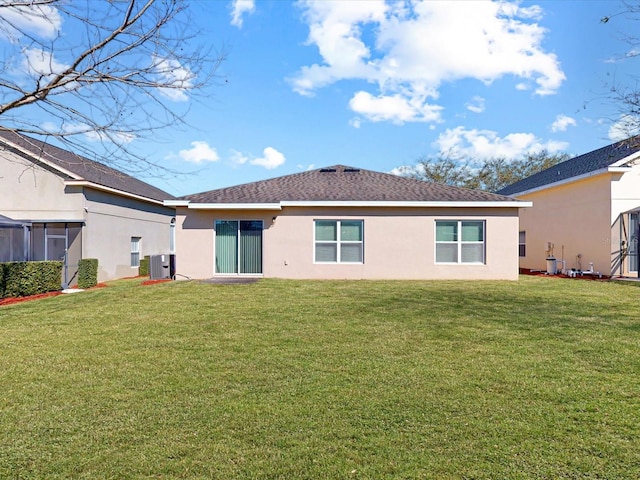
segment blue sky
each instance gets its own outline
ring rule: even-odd
[[[302,1],[267,0],[191,1],[191,15],[202,35],[194,41],[228,53],[217,73],[217,82],[196,99],[189,92],[167,100],[181,108],[188,104],[187,128],[166,131],[157,143],[140,145],[150,160],[171,169],[195,174],[144,179],[177,196],[338,164],[388,172],[415,164],[421,157],[441,155],[480,160],[489,157],[515,158],[544,149],[578,155],[620,139],[621,106],[607,99],[612,84],[634,86],[630,77],[637,62],[623,36],[637,24],[620,14],[622,3],[614,0],[517,2],[465,1],[370,1],[366,0]],[[600,22],[605,15],[613,17],[606,23]]]

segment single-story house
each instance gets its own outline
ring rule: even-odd
[[[62,260],[64,264],[62,285],[73,285],[76,281],[78,261],[83,258],[97,258],[99,264],[98,281],[137,275],[140,257],[150,254],[165,254],[171,252],[174,227],[174,209],[163,205],[164,200],[173,198],[170,194],[122,172],[52,145],[6,129],[0,129],[0,240],[0,261],[51,260]]]
[[[220,276],[257,276],[300,279],[503,279],[516,280],[518,276],[518,211],[530,203],[491,193],[459,188],[340,165],[184,196],[164,203],[176,210],[177,278],[208,278]]]
[[[534,207],[523,210],[520,215],[520,268],[531,270],[547,270],[547,258],[553,258],[557,260],[554,270],[593,272],[608,276],[638,276],[638,244],[640,205],[640,139],[632,139],[618,142],[568,160],[498,191],[499,194],[508,195],[518,200],[532,202]]]

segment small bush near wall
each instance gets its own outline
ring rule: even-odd
[[[81,259],[78,264],[78,288],[89,288],[97,285],[98,267],[98,259]]]
[[[139,276],[149,276],[149,268],[150,258],[149,256],[145,256],[144,258],[140,260],[139,269]]]
[[[0,298],[27,296],[61,290],[61,278],[63,263],[59,261],[39,261],[37,262],[10,262],[0,264]]]

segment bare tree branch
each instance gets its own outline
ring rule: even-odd
[[[143,141],[153,139],[163,130],[183,125],[191,102],[213,85],[217,68],[224,59],[224,53],[213,53],[196,42],[198,33],[190,20],[187,0],[14,0],[0,0],[0,47],[4,55],[0,59],[0,125],[17,132],[56,139],[88,156],[126,171],[135,171],[154,166],[153,162],[136,152]]]

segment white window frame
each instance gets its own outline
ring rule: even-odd
[[[520,258],[526,257],[526,231],[520,231],[519,234],[519,238],[518,253]]]
[[[364,264],[364,238],[365,234],[364,229],[364,219],[314,219],[313,224],[313,236],[314,240],[313,247],[313,256],[315,264],[346,264],[357,265]],[[344,222],[359,222],[361,225],[361,240],[356,241],[348,240],[343,240],[340,238],[341,232],[341,223]],[[316,240],[316,228],[317,222],[336,222],[336,240],[332,241],[326,240]],[[343,261],[341,258],[341,244],[360,245],[361,253],[361,261],[352,262],[348,261]],[[336,245],[337,254],[336,255],[336,261],[323,261],[317,260],[316,255],[318,244],[332,244]]]
[[[140,266],[141,249],[141,245],[142,237],[131,236],[130,241],[130,265],[132,268],[136,268]],[[138,257],[134,257],[135,254]],[[134,262],[134,258],[136,259]]]
[[[443,265],[482,265],[486,264],[486,221],[482,220],[468,219],[464,220],[456,219],[436,219],[434,226],[434,259],[436,264]],[[478,223],[482,224],[482,241],[462,241],[462,223]],[[448,223],[457,222],[456,232],[457,238],[455,241],[437,241],[437,230],[439,222],[446,222]],[[437,252],[437,246],[440,244],[457,245],[457,261],[451,262],[438,261]],[[482,261],[476,262],[466,262],[462,260],[462,245],[482,245]]]

